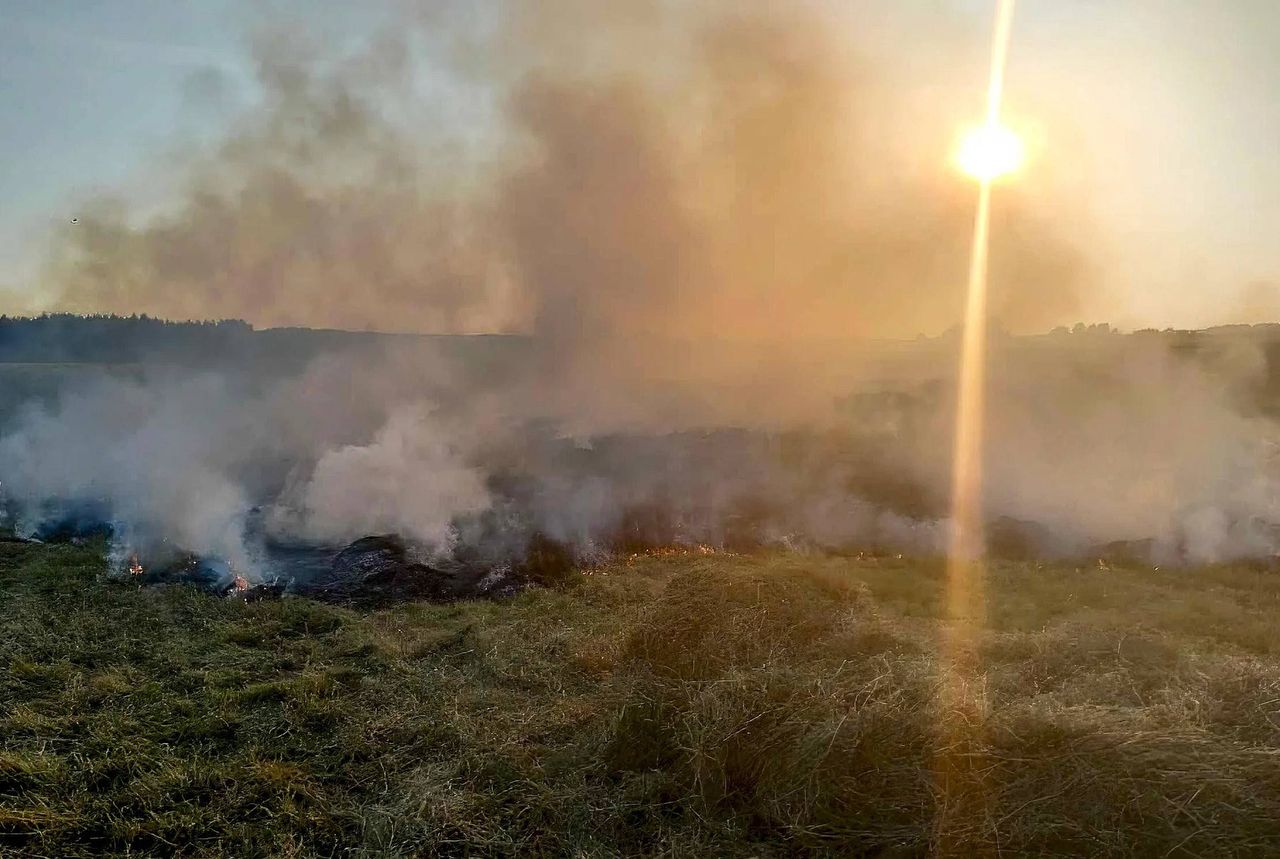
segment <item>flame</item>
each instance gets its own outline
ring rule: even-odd
[[[136,554],[132,554],[130,558],[128,568],[129,573],[134,577],[139,577],[144,573],[144,569]]]
[[[241,593],[249,589],[250,585],[247,579],[238,574],[234,576],[231,588],[234,593]]]

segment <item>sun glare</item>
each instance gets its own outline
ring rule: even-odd
[[[985,124],[968,130],[962,137],[955,156],[955,163],[965,173],[978,181],[993,181],[1016,171],[1022,166],[1025,160],[1025,147],[1019,136],[1003,124]]]

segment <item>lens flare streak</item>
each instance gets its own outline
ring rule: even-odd
[[[987,708],[979,663],[978,638],[985,619],[983,551],[982,463],[988,267],[992,184],[1005,170],[998,167],[1017,167],[1007,161],[990,160],[967,172],[979,181],[968,281],[964,328],[961,348],[953,462],[952,525],[946,577],[948,621],[939,652],[941,674],[935,776],[939,811],[936,823],[936,847],[943,853],[964,852],[967,833],[990,817],[989,792],[984,785],[981,727]],[[1007,132],[999,122],[1015,0],[998,0],[983,132],[991,143]]]

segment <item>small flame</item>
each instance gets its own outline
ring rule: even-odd
[[[240,593],[248,590],[250,586],[248,580],[242,576],[236,575],[233,580],[232,587],[232,591],[236,593]]]
[[[130,557],[128,569],[130,574],[134,577],[139,577],[144,573],[144,569],[136,554]]]
[[[731,555],[735,553],[704,544],[694,544],[692,545],[673,545],[653,547],[639,552],[631,553],[627,558],[628,562],[647,557],[681,557],[695,555]]]

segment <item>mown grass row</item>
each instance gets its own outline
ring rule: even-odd
[[[1070,854],[1267,855],[1280,847],[1280,577],[1249,568],[1166,571],[998,565],[989,574],[989,627],[980,634],[981,719],[941,707],[942,566],[931,561],[778,555],[638,557],[594,571],[569,588],[530,592],[508,603],[418,604],[365,613],[294,599],[248,604],[177,588],[140,589],[104,583],[97,548],[0,545],[0,854],[40,856],[140,855],[222,856],[919,854],[942,849]],[[936,775],[940,750],[961,736],[972,762],[944,792]]]

